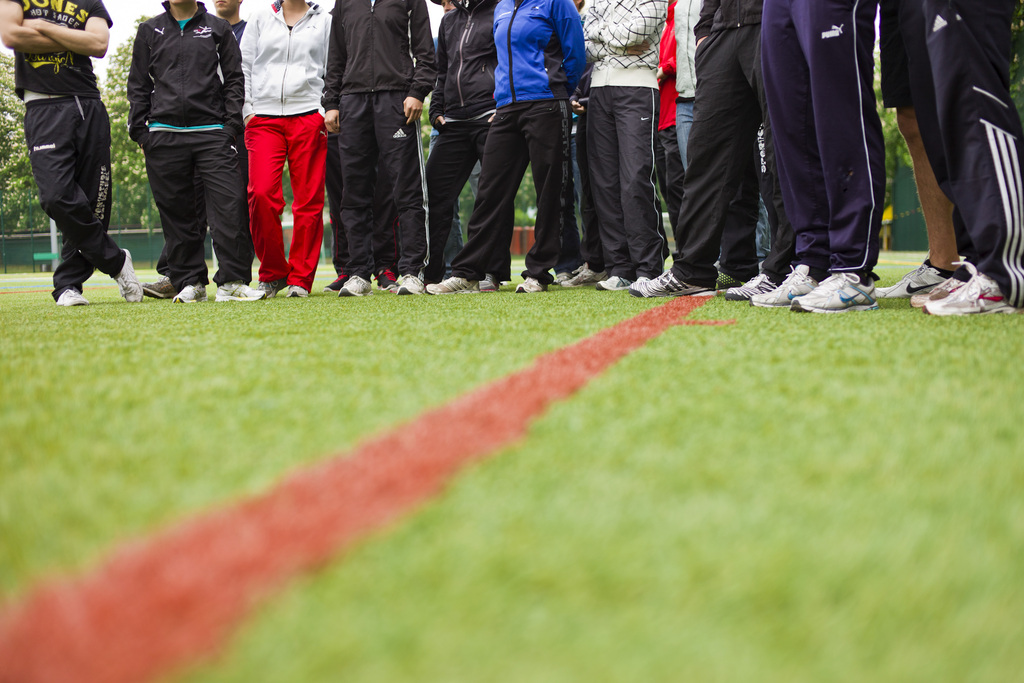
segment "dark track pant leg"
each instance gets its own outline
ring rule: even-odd
[[[348,257],[347,242],[341,220],[340,214],[343,189],[341,165],[341,158],[338,139],[339,135],[335,133],[328,133],[328,150],[326,158],[325,185],[330,218],[332,241],[331,249],[332,263],[337,274],[341,275],[345,270]]]
[[[723,227],[719,270],[739,280],[747,281],[758,274],[758,262],[756,250],[756,228],[759,217],[759,187],[753,159],[744,173],[736,195],[730,203],[727,213],[725,227]]]
[[[683,184],[685,173],[682,159],[678,147],[678,139],[676,127],[672,126],[663,130],[658,131],[661,149],[661,161],[658,167],[659,183],[663,198],[665,198],[670,219],[670,225],[673,235],[675,235],[683,193]]]
[[[452,228],[456,200],[468,180],[477,160],[477,148],[470,124],[452,123],[445,126],[438,136],[426,165],[427,193],[429,200],[430,255],[423,277],[432,282],[440,282],[443,278],[445,267],[444,253]]]
[[[677,236],[677,257],[671,269],[681,281],[712,287],[717,279],[715,264],[720,255],[728,208],[750,166],[752,145],[763,119],[756,90],[756,72],[759,56],[759,25],[740,28],[715,32],[702,43],[696,54],[695,61],[698,77],[692,125],[687,147],[688,156]]]
[[[218,270],[213,279],[217,285],[240,281],[247,284],[252,278],[251,237],[249,233],[247,216],[248,208],[245,188],[242,184],[243,177],[239,168],[239,159],[234,140],[221,131],[189,134],[196,137],[193,146],[193,157],[196,170],[204,184],[210,232],[218,262]]]
[[[349,258],[345,274],[369,280],[374,270],[373,254],[372,250],[374,191],[377,180],[377,166],[379,154],[374,126],[373,94],[351,94],[340,97],[340,125],[344,133],[338,136],[343,190],[341,209],[341,220],[347,240]]]
[[[473,280],[481,280],[500,253],[508,254],[513,232],[515,198],[530,160],[524,133],[520,128],[520,107],[512,106],[513,110],[508,107],[498,110],[487,135],[476,201],[467,227],[468,239],[462,250],[452,262],[452,275]]]
[[[124,264],[124,253],[107,233],[111,205],[109,121],[101,100],[69,100],[33,103],[26,107],[25,130],[33,173],[44,212],[53,219],[64,238],[63,260],[54,273],[54,299],[68,288],[80,289],[96,268],[111,276],[117,276]]]
[[[591,269],[597,272],[605,270],[605,262],[596,210],[594,204],[590,179],[587,128],[587,116],[583,115],[578,118],[576,133],[576,156],[580,181],[577,187],[579,194],[580,213],[583,230],[583,237],[581,243],[581,256]]]

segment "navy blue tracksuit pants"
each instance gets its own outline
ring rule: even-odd
[[[885,183],[884,142],[873,89],[875,22],[878,0],[764,0],[762,54],[765,87],[775,138],[775,151],[786,211],[796,233],[797,262],[832,272],[870,272],[877,263]]]
[[[911,75],[911,92],[928,158],[944,191],[957,207],[977,254],[977,268],[996,282],[1012,306],[1024,307],[1024,143],[1020,118],[1009,95],[1009,69],[1011,49],[1010,23],[1016,0],[901,0],[900,23],[906,45]]]

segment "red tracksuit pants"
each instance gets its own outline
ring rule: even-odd
[[[264,283],[279,280],[311,290],[319,259],[323,233],[324,192],[327,136],[323,118],[318,112],[309,115],[279,118],[256,116],[251,119],[245,131],[245,141],[249,156],[248,201],[251,231],[256,255],[260,261],[259,280]],[[282,185],[283,168],[287,160],[294,199],[292,204],[293,226],[291,245],[287,257],[284,250],[281,217],[285,206]]]

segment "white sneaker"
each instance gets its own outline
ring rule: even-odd
[[[928,303],[942,300],[952,295],[966,284],[966,281],[960,280],[955,277],[950,277],[942,283],[926,293],[922,293],[911,296],[911,306],[915,308],[922,308]]]
[[[880,308],[873,296],[875,289],[873,279],[867,286],[861,281],[861,277],[855,273],[841,272],[833,275],[821,282],[819,286],[810,292],[793,300],[791,310],[799,312],[832,313],[840,313],[853,310],[875,310]]]
[[[589,265],[585,264],[571,278],[561,283],[562,287],[580,287],[590,285],[594,285],[608,278],[606,271],[594,271],[590,269]]]
[[[416,275],[408,274],[403,276],[397,293],[400,295],[417,295],[424,294],[425,290],[422,280]]]
[[[618,276],[612,276],[597,283],[595,289],[599,291],[624,291],[629,289],[633,282],[625,278]]]
[[[218,287],[216,292],[215,301],[219,302],[234,301],[256,301],[264,298],[266,294],[265,290],[252,288],[240,281],[224,283]],[[200,300],[205,300],[205,288],[203,288],[203,298]]]
[[[709,297],[715,294],[715,288],[695,285],[680,281],[671,270],[667,270],[661,275],[654,279],[640,278],[627,288],[633,297],[647,298],[685,296],[696,296]],[[616,278],[612,278],[598,286],[599,287]]]
[[[125,261],[121,270],[115,278],[114,278],[119,288],[120,295],[128,302],[134,303],[141,302],[143,298],[143,290],[134,270],[131,255],[127,249],[123,249],[125,256]]]
[[[200,284],[186,285],[172,300],[172,303],[188,303],[203,302],[207,301],[207,295],[205,286]]]
[[[427,294],[436,295],[470,293],[479,293],[480,291],[478,282],[455,276],[452,276],[437,284],[426,285],[426,290]]]
[[[497,292],[500,288],[500,283],[494,274],[486,274],[483,280],[479,281],[479,292]]]
[[[889,287],[876,289],[876,298],[910,298],[919,293],[927,293],[943,283],[946,279],[938,270],[926,263],[924,263],[915,270],[908,273],[896,284]]]
[[[285,297],[288,298],[307,298],[309,295],[309,291],[300,286],[294,285],[287,286]]]
[[[819,284],[814,278],[810,277],[810,268],[806,265],[801,265],[791,269],[790,273],[779,286],[767,293],[754,295],[750,299],[750,305],[758,307],[781,307],[790,308],[793,300],[814,290]]]
[[[766,274],[762,273],[754,278],[742,285],[737,287],[727,288],[725,295],[725,299],[731,301],[749,301],[753,296],[761,294],[766,294],[774,290],[776,286]]]
[[[567,271],[563,271],[565,272],[556,273],[554,280],[554,284],[561,286],[562,285],[573,277],[575,275],[572,273]]]
[[[524,282],[518,285],[516,289],[516,293],[539,293],[547,290],[547,285],[540,283],[537,279],[530,277],[526,277]]]
[[[66,289],[58,298],[55,305],[68,307],[75,306],[88,305],[89,303],[79,291],[74,289]]]
[[[339,297],[358,297],[369,296],[373,294],[370,282],[357,275],[353,275],[349,279],[342,287],[339,291]]]
[[[923,307],[925,313],[938,316],[948,316],[973,314],[1020,313],[1024,310],[1013,307],[1006,300],[997,283],[989,277],[981,273],[971,264],[965,264],[972,276],[971,280],[965,285],[946,298],[928,303]]]

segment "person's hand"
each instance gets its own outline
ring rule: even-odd
[[[255,115],[254,114],[250,114],[244,118],[244,126],[247,127],[252,119],[253,119]]]
[[[326,129],[332,133],[338,133],[340,130],[340,119],[339,110],[326,110],[324,120]]]
[[[707,39],[707,36],[703,36],[697,40],[696,47],[699,47],[703,41]]]
[[[582,105],[576,100],[571,100],[571,107],[574,114],[580,115],[584,115],[586,112],[586,107]]]
[[[408,124],[412,123],[420,118],[423,106],[423,102],[420,100],[410,96],[405,99],[403,104],[405,116],[407,117],[406,122]]]
[[[434,122],[435,127],[440,128],[444,126],[446,122],[444,117],[442,116],[437,116]]]
[[[663,81],[665,78],[665,74],[663,69],[659,67],[656,73],[656,78],[659,83]]]
[[[632,56],[640,56],[646,53],[650,48],[650,43],[646,41],[626,48],[625,53]]]

